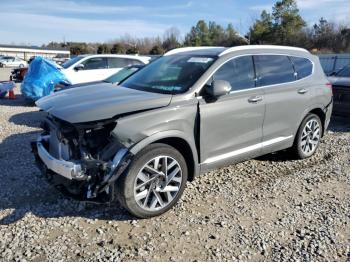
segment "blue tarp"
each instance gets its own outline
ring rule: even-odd
[[[39,99],[52,93],[56,84],[60,82],[69,82],[65,75],[61,72],[57,64],[41,57],[36,57],[31,63],[29,67],[28,71],[21,85],[21,91],[24,96],[30,99],[35,101]]]

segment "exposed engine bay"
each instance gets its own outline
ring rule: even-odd
[[[97,202],[108,202],[114,200],[114,183],[125,170],[129,164],[132,156],[128,149],[120,143],[117,138],[113,136],[112,130],[116,127],[117,123],[115,119],[78,124],[72,124],[49,115],[42,125],[44,132],[39,136],[38,140],[32,143],[32,149],[35,155],[37,162],[43,173],[51,183],[62,191],[80,200],[87,200]]]

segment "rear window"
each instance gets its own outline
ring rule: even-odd
[[[299,57],[290,57],[291,60],[295,68],[295,70],[297,74],[297,79],[301,79],[307,77],[311,75],[313,70],[313,66],[312,62],[308,59]]]
[[[294,69],[292,64],[290,60],[287,56],[281,55],[255,55],[254,58],[258,80],[257,82],[258,86],[264,86],[269,85],[280,84],[295,81]]]

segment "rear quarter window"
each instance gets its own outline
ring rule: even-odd
[[[294,66],[295,70],[297,74],[297,79],[302,79],[307,77],[311,75],[313,71],[313,66],[312,62],[308,59],[307,58],[295,57],[290,57],[291,60]]]
[[[258,81],[257,82],[258,86],[264,86],[285,83],[295,81],[295,74],[293,66],[290,60],[287,56],[281,55],[254,55],[254,59]]]

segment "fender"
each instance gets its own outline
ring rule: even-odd
[[[306,116],[307,114],[313,110],[317,109],[321,109],[326,115],[325,106],[323,104],[319,103],[318,104],[314,104],[310,106],[306,109],[305,109],[298,122],[298,124],[295,129],[294,132],[294,134],[296,134],[299,128],[299,127]],[[323,130],[323,134],[324,132],[326,130]],[[322,124],[325,125],[325,123]]]
[[[163,131],[155,133],[152,135],[140,141],[136,144],[132,146],[129,150],[133,155],[137,154],[137,153],[148,145],[162,139],[169,138],[180,138],[187,142],[191,149],[194,162],[194,167],[193,174],[195,178],[198,174],[199,176],[199,171],[198,154],[194,139],[189,139],[184,132],[177,130],[166,130],[168,131]]]

